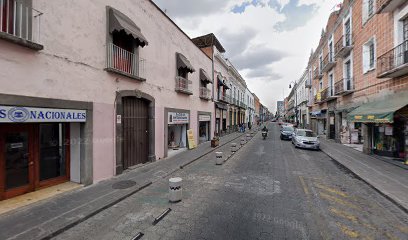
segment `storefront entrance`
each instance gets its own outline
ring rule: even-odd
[[[42,124],[0,124],[0,200],[6,199],[45,187],[61,183],[69,180],[69,129],[68,125],[61,123],[46,123]]]
[[[145,100],[134,97],[126,97],[122,99],[123,103],[123,168],[126,169],[132,166],[148,162],[148,147],[149,143],[148,136],[148,104]]]

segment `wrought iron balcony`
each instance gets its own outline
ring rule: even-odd
[[[354,87],[354,83],[353,78],[345,78],[335,83],[335,95],[346,95],[351,93],[354,92],[355,88]]]
[[[384,54],[377,59],[377,68],[378,78],[393,78],[401,76],[408,74],[408,39],[401,44]]]
[[[322,73],[321,69],[317,68],[313,71],[313,79],[321,79],[323,76],[323,71]]]
[[[387,13],[392,12],[404,3],[407,1],[405,0],[377,0],[376,3],[377,9],[377,13]]]
[[[352,34],[344,34],[335,45],[335,57],[340,57],[342,58],[346,56],[350,53],[353,48],[353,39]]]
[[[189,80],[182,77],[177,76],[176,79],[176,84],[175,91],[189,95],[191,95],[193,94],[191,88],[192,81]]]
[[[335,89],[333,87],[329,87],[325,89],[321,92],[321,102],[324,102],[333,100],[337,98],[337,96],[335,94]]]
[[[206,100],[210,100],[211,98],[211,90],[205,87],[200,87],[199,92],[199,97],[202,99]]]
[[[44,46],[40,44],[41,40],[41,22],[40,20],[43,13],[38,11],[27,4],[26,1],[10,0],[0,0],[0,38],[35,50],[42,50]]]
[[[334,59],[334,54],[335,53],[331,52],[326,55],[326,56],[323,60],[323,66],[322,70],[323,72],[327,72],[331,70],[336,64],[335,57]]]
[[[226,103],[230,103],[231,99],[229,95],[227,94],[220,94],[218,98],[218,100],[223,102]]]
[[[107,66],[106,71],[112,72],[126,76],[140,81],[144,81],[146,80],[144,76],[145,60],[139,57],[133,53],[119,47],[111,43],[109,43],[107,51]]]
[[[247,109],[247,106],[244,102],[240,101],[239,104],[240,107],[246,109]]]

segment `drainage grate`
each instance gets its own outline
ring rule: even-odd
[[[136,182],[135,181],[127,180],[123,180],[125,181],[120,181],[113,184],[112,187],[114,189],[126,189],[132,187],[136,185]]]

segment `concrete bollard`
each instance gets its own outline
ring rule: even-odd
[[[246,139],[248,142],[251,138],[251,134],[246,134]]]
[[[231,152],[234,153],[237,151],[237,144],[235,143],[231,143]]]
[[[246,144],[245,138],[241,138],[241,146],[245,145],[245,142]]]
[[[216,165],[222,165],[223,163],[223,153],[221,152],[216,152]]]
[[[182,178],[178,177],[174,178],[170,178],[169,181],[169,201],[172,202],[178,202],[182,200]]]

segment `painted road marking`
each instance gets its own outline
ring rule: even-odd
[[[309,191],[305,182],[303,178],[303,176],[298,176],[300,181],[305,194],[307,195],[308,198],[309,196]]]
[[[354,223],[358,223],[358,218],[355,216],[344,211],[331,207],[330,206],[329,211],[335,215],[339,216],[348,220]]]
[[[346,226],[340,223],[336,223],[337,225],[343,233],[347,236],[351,238],[358,238],[362,235],[360,233],[354,230],[353,230]]]
[[[334,194],[347,198],[349,197],[346,193],[340,190],[335,189],[324,185],[319,183],[315,183],[316,186],[321,189]]]
[[[334,202],[357,210],[361,210],[361,208],[360,207],[353,204],[349,202],[339,198],[335,197],[332,196],[322,192],[319,193],[322,198],[325,199],[330,202]]]

